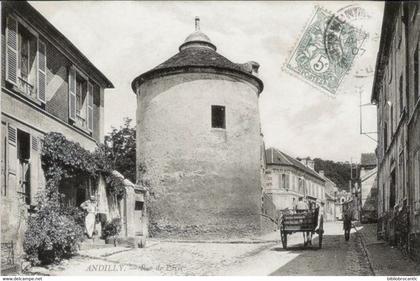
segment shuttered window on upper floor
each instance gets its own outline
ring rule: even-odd
[[[40,40],[38,33],[22,20],[13,15],[9,15],[6,20],[6,80],[12,85],[13,89],[37,101],[45,103],[46,89],[46,44]]]
[[[93,119],[93,106],[94,84],[90,81],[89,81],[88,77],[79,70],[74,66],[69,69],[69,117],[71,121],[72,119],[74,125],[82,129],[92,132],[94,120]]]

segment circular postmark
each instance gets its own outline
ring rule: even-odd
[[[330,62],[344,69],[349,70],[354,59],[359,54],[363,54],[364,50],[362,48],[363,43],[368,36],[368,35],[363,29],[364,22],[371,17],[363,8],[356,4],[354,4],[342,8],[331,16],[326,25],[324,36],[324,43],[326,54]]]

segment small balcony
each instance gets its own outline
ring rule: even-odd
[[[18,86],[19,90],[25,94],[26,95],[34,99],[36,98],[36,94],[34,88],[34,86],[28,82],[28,81],[21,77],[18,77]]]

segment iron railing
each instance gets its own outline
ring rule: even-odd
[[[32,97],[32,98],[36,98],[35,92],[34,90],[34,86],[29,83],[29,82],[24,79],[20,77],[18,77],[18,86],[21,91],[25,94]]]

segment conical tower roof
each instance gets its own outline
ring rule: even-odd
[[[216,52],[217,48],[211,41],[209,37],[200,30],[200,21],[197,16],[195,19],[195,31],[188,36],[179,48],[179,52],[164,62],[152,69],[142,74],[133,80],[132,85],[133,92],[142,83],[157,76],[163,76],[176,73],[191,72],[202,72],[209,71],[213,72],[226,71],[235,73],[243,76],[258,87],[260,93],[263,88],[263,83],[258,77],[254,75],[258,70],[259,66],[257,62],[250,62],[242,64],[233,63],[223,56]]]

